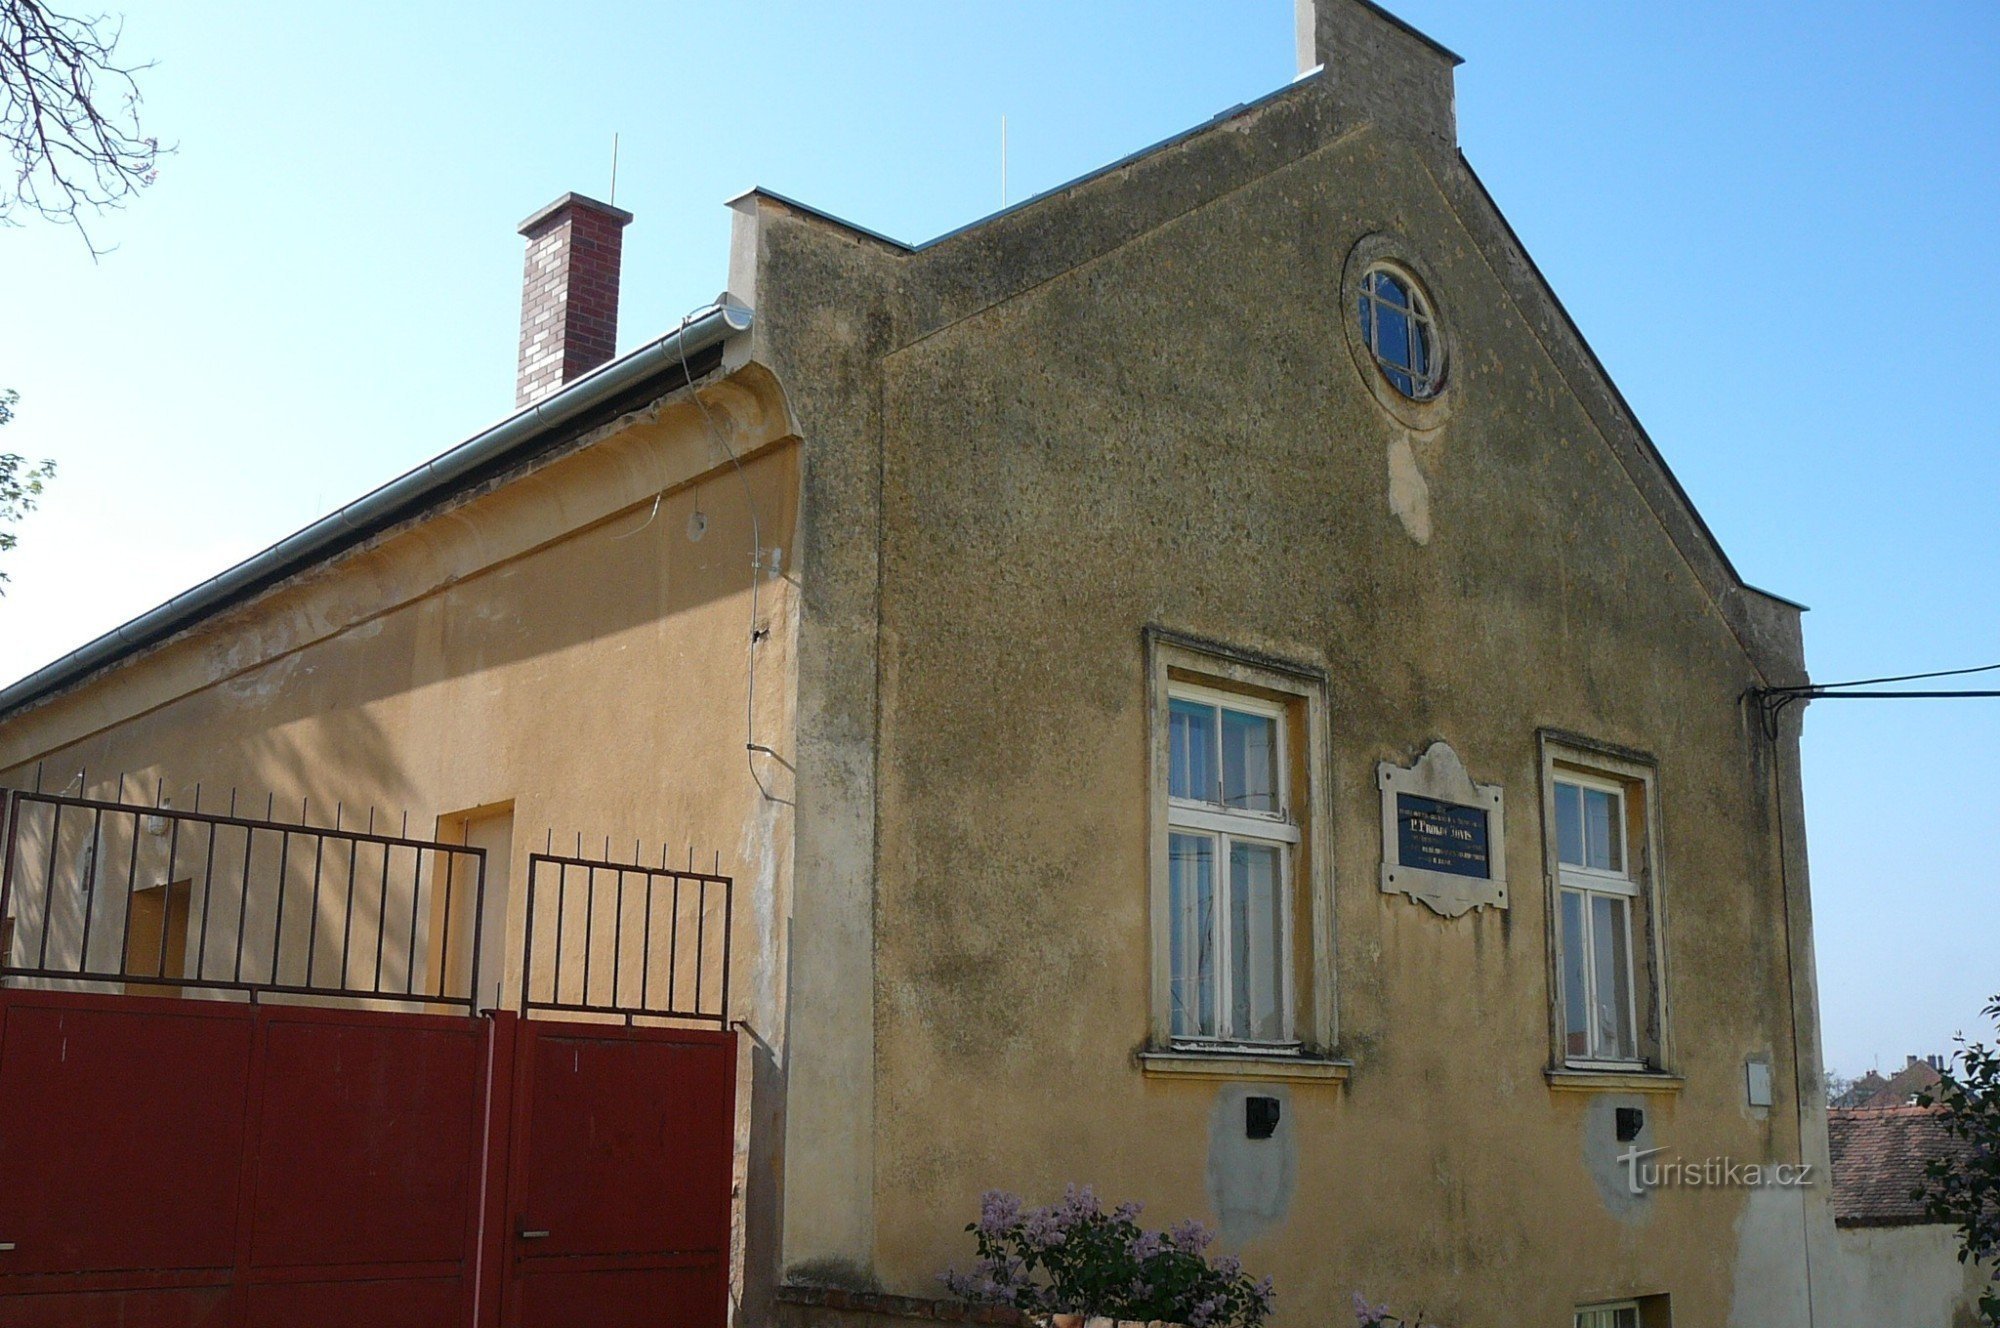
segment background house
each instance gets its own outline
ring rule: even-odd
[[[1945,1132],[1937,1109],[1899,1103],[1868,1107],[1837,1107],[1829,1112],[1832,1192],[1837,1229],[1836,1322],[1861,1327],[1889,1323],[1954,1325],[1975,1323],[1978,1294],[1988,1286],[1993,1270],[1959,1262],[1958,1229],[1932,1221],[1918,1192],[1925,1188],[1925,1167],[1931,1161],[1966,1156],[1970,1146]],[[1926,1061],[1913,1057],[1900,1076],[1920,1067],[1936,1072]]]
[[[1836,1108],[1870,1108],[1913,1105],[1917,1097],[1936,1088],[1941,1079],[1942,1057],[1936,1055],[1921,1057],[1909,1055],[1904,1067],[1887,1077],[1872,1069],[1856,1080],[1844,1091],[1833,1098],[1831,1105]]]

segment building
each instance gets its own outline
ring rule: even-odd
[[[1989,1285],[1993,1270],[1960,1262],[1958,1229],[1932,1221],[1919,1194],[1926,1186],[1926,1165],[1933,1160],[1970,1157],[1971,1145],[1950,1135],[1943,1127],[1940,1108],[1897,1103],[1829,1111],[1832,1193],[1837,1230],[1832,1322],[1862,1327],[1887,1323],[1955,1325],[1977,1323],[1977,1296]],[[1928,1063],[1912,1056],[1906,1070]]]
[[[1941,1080],[1944,1057],[1935,1054],[1923,1057],[1908,1055],[1905,1067],[1886,1078],[1871,1068],[1830,1104],[1836,1108],[1878,1108],[1916,1105],[1919,1097],[1936,1089]]]
[[[1811,1325],[1835,1230],[1823,1185],[1645,1180],[1641,1161],[1827,1167],[1796,708],[1768,723],[1757,690],[1805,681],[1799,606],[1743,582],[1456,146],[1452,53],[1364,0],[1303,0],[1297,83],[1093,175],[914,248],[760,190],[737,199],[724,303],[607,365],[621,213],[573,196],[531,219],[519,414],[234,571],[0,693],[0,780],[187,807],[233,786],[311,816],[410,813],[409,833],[489,851],[483,960],[385,880],[377,912],[410,906],[406,981],[469,970],[476,999],[507,1005],[536,976],[523,893],[539,848],[624,860],[691,843],[735,882],[729,1015],[745,1032],[737,1132],[739,1317],[744,1323],[863,1324],[927,1314],[985,1188],[1049,1197],[1071,1180],[1144,1202],[1153,1221],[1202,1216],[1278,1287],[1280,1328],[1337,1318],[1357,1290],[1455,1324]],[[141,924],[192,985],[208,926],[166,869]]]

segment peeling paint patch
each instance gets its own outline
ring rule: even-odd
[[[1400,436],[1390,446],[1388,453],[1389,487],[1389,506],[1411,538],[1421,545],[1427,544],[1431,535],[1431,524],[1428,486],[1419,467],[1413,446],[1407,436]]]
[[[1608,1213],[1625,1223],[1643,1223],[1653,1216],[1650,1191],[1634,1192],[1632,1164],[1622,1159],[1633,1154],[1645,1155],[1657,1150],[1650,1104],[1642,1096],[1623,1094],[1595,1094],[1582,1118],[1581,1159]],[[1626,1142],[1617,1140],[1617,1113],[1620,1108],[1642,1111],[1642,1125],[1636,1138]]]
[[[1296,1185],[1298,1158],[1289,1091],[1282,1085],[1225,1084],[1219,1088],[1211,1116],[1206,1182],[1209,1201],[1219,1220],[1222,1238],[1237,1246],[1284,1222]],[[1279,1116],[1269,1138],[1249,1138],[1247,1103],[1253,1097],[1276,1099]]]
[[[1736,1244],[1729,1328],[1805,1328],[1811,1321],[1804,1266],[1804,1190],[1761,1188],[1748,1191],[1746,1203],[1735,1224]]]

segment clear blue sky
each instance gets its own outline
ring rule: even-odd
[[[604,191],[612,132],[623,134],[618,202],[638,213],[627,237],[623,344],[660,332],[723,285],[729,195],[759,183],[900,237],[919,240],[983,215],[999,202],[998,123],[1008,117],[1013,195],[1049,187],[1286,83],[1293,73],[1291,0],[909,3],[265,5],[127,0],[129,49],[161,60],[145,81],[152,124],[181,145],[149,195],[103,231],[121,249],[93,267],[73,236],[41,228],[0,232],[0,381],[23,395],[0,444],[61,459],[62,478],[9,562],[16,584],[0,607],[0,674],[15,677],[505,415],[512,401],[522,217],[563,190]],[[1823,681],[2000,660],[2000,318],[2000,9],[1989,0],[1645,5],[1583,0],[1401,0],[1400,14],[1458,51],[1462,144],[1748,580],[1808,603],[1808,659]],[[2000,701],[1818,704],[1807,720],[1807,782],[1827,1052],[1848,1073],[1946,1047],[2000,984]]]

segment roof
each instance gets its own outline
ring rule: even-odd
[[[1833,1204],[1837,1225],[1849,1227],[1911,1225],[1931,1222],[1924,1201],[1915,1197],[1925,1183],[1925,1164],[1933,1159],[1970,1157],[1971,1144],[1947,1133],[1942,1107],[1897,1106],[1874,1108],[1834,1108],[1828,1113],[1831,1154]]]
[[[1925,1060],[1912,1057],[1903,1069],[1887,1078],[1872,1070],[1854,1082],[1848,1091],[1835,1099],[1833,1105],[1842,1108],[1874,1108],[1910,1106],[1917,1095],[1935,1088],[1942,1078],[1938,1070]]]
[[[90,677],[300,573],[433,510],[468,489],[553,450],[622,413],[696,379],[720,363],[722,340],[751,326],[751,311],[724,296],[717,304],[690,314],[677,328],[564,384],[560,389],[262,551],[16,681],[0,689],[0,720]]]

